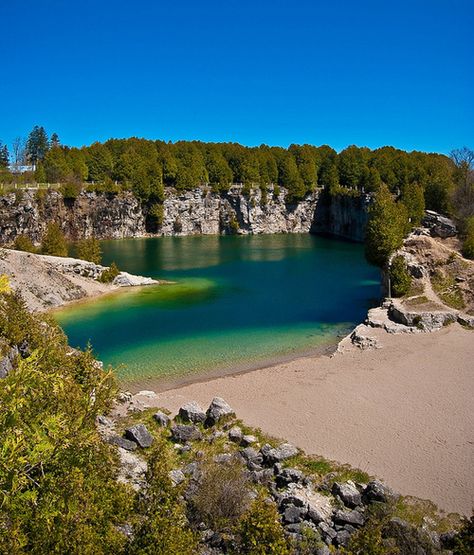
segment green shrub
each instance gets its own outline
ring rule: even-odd
[[[239,532],[240,542],[240,552],[244,554],[253,555],[289,555],[290,552],[275,504],[267,500],[261,492],[241,521]]]
[[[69,254],[65,237],[60,227],[57,223],[54,222],[49,224],[41,242],[41,250],[42,254],[65,257]]]
[[[245,475],[243,465],[235,460],[227,463],[217,464],[213,462],[204,465],[202,479],[191,501],[193,510],[193,519],[204,522],[208,527],[218,531],[235,526],[239,519],[248,508],[250,503],[248,479]]]
[[[21,251],[33,253],[37,251],[33,243],[30,238],[26,235],[22,234],[16,237],[14,244],[14,249]]]
[[[65,200],[75,200],[79,195],[81,191],[81,185],[75,182],[68,182],[62,184],[60,188],[60,192]]]
[[[113,374],[98,367],[90,352],[69,352],[64,334],[52,323],[29,313],[19,295],[5,294],[0,296],[0,335],[11,346],[26,343],[31,354],[26,358],[18,357],[16,366],[0,383],[0,490],[0,553],[25,554],[44,554],[76,553],[109,555],[121,553],[125,538],[116,528],[128,520],[130,505],[127,489],[116,481],[118,462],[113,449],[101,440],[95,425],[96,417],[110,408],[115,391]]]
[[[151,205],[149,212],[149,216],[156,227],[161,227],[163,223],[164,219],[164,207],[162,203],[155,203]]]
[[[142,517],[134,532],[134,537],[127,551],[127,555],[194,555],[197,551],[197,543],[196,538],[190,528],[186,517],[184,504],[181,499],[181,489],[173,485],[169,475],[171,469],[169,447],[163,439],[156,444],[148,462],[147,481],[149,485],[145,495],[141,497],[138,503],[137,512]]]
[[[463,256],[469,259],[474,259],[474,216],[472,216],[466,220],[465,225],[465,235],[462,247]]]
[[[76,247],[76,251],[77,257],[83,260],[89,261],[95,264],[100,264],[102,259],[102,252],[99,241],[95,237],[91,237],[78,241]]]
[[[109,267],[103,271],[99,278],[99,281],[103,283],[109,283],[113,282],[116,277],[120,274],[120,271],[115,263],[116,262],[112,262],[110,266],[111,267]]]
[[[408,271],[405,259],[401,256],[395,256],[390,266],[390,271],[391,293],[393,297],[401,297],[407,294],[410,290],[412,281],[412,277]]]

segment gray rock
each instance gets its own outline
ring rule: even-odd
[[[219,464],[226,464],[230,463],[233,459],[234,458],[232,454],[228,453],[220,453],[222,454],[218,454],[213,457],[213,461]]]
[[[156,421],[159,426],[164,427],[168,427],[170,423],[170,419],[166,414],[161,411],[159,411],[153,415],[154,420]]]
[[[349,543],[351,535],[347,530],[343,529],[343,530],[338,531],[334,540],[337,546],[345,547]]]
[[[342,501],[347,507],[354,508],[358,506],[362,503],[361,495],[355,485],[352,481],[348,481],[345,483],[340,483],[336,482],[333,484],[332,491],[333,495],[339,496]]]
[[[273,465],[278,462],[285,460],[294,456],[298,453],[298,450],[292,445],[288,443],[285,443],[276,448],[272,448],[268,449],[267,446],[262,447],[261,452],[264,458],[265,463],[269,465]]]
[[[119,447],[128,451],[133,451],[137,449],[137,443],[117,435],[115,435],[108,438],[108,442]]]
[[[328,547],[327,546],[324,546],[316,548],[315,555],[330,555],[330,551]]]
[[[283,515],[283,519],[285,523],[298,523],[303,520],[306,513],[306,509],[302,507],[297,507],[293,505],[288,505],[285,509]]]
[[[199,440],[202,439],[202,434],[199,430],[195,425],[186,425],[174,425],[171,429],[172,439],[179,443],[185,443],[189,441]]]
[[[236,443],[240,443],[242,439],[243,435],[243,433],[240,427],[236,426],[234,426],[229,430],[228,435],[229,439],[232,441]]]
[[[252,447],[246,447],[240,451],[240,453],[245,460],[248,461],[252,461],[257,463],[258,464],[262,462],[263,458],[259,452],[257,451]]]
[[[354,345],[362,350],[375,349],[381,348],[381,344],[376,338],[368,336],[361,334],[355,329],[350,336],[351,341]]]
[[[219,421],[227,417],[235,416],[235,412],[233,410],[226,401],[219,397],[215,397],[212,401],[206,413],[206,419],[205,424],[209,427],[215,425]]]
[[[318,524],[324,521],[325,521],[325,516],[323,512],[316,507],[312,506],[308,509],[307,517],[316,524]]]
[[[206,418],[206,414],[204,411],[196,401],[191,401],[180,408],[178,414],[181,419],[186,422],[199,423],[204,422]]]
[[[361,526],[364,524],[365,520],[364,516],[358,511],[354,510],[350,511],[345,511],[339,510],[335,512],[334,518],[335,522],[339,524],[348,524],[356,526]]]
[[[169,476],[172,481],[174,485],[178,485],[182,483],[185,479],[185,475],[184,474],[181,470],[177,469],[169,471]]]
[[[285,526],[285,528],[288,533],[295,534],[300,534],[301,530],[301,523],[290,523]]]
[[[246,447],[256,443],[257,442],[257,438],[255,436],[251,435],[244,435],[241,440],[241,442],[242,446]]]
[[[265,484],[269,484],[272,481],[273,477],[273,473],[271,469],[264,469],[260,470],[254,470],[250,472],[250,476],[251,480],[255,483]]]
[[[5,356],[0,358],[0,378],[4,378],[13,370],[13,366],[9,356]]]
[[[363,492],[363,499],[364,503],[380,502],[384,503],[388,501],[393,495],[390,489],[379,481],[375,480],[368,483]]]
[[[325,522],[320,522],[322,523],[319,523],[318,527],[321,533],[321,535],[323,539],[327,545],[331,545],[333,541],[337,534],[337,532],[330,526]]]
[[[283,487],[291,483],[295,482],[299,482],[303,480],[304,474],[299,470],[292,468],[286,468],[281,471],[281,473],[277,475],[275,479],[278,487]]]
[[[142,448],[147,448],[151,446],[153,442],[153,438],[152,436],[144,424],[138,424],[125,430],[125,437],[130,440],[135,442]]]

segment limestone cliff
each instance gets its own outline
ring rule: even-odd
[[[161,225],[154,229],[147,225],[146,208],[130,193],[111,195],[83,191],[75,200],[63,198],[59,192],[53,191],[40,195],[32,190],[0,196],[0,244],[11,245],[19,234],[27,234],[34,242],[39,243],[48,223],[54,221],[59,223],[67,237],[73,240],[93,236],[101,239],[112,238],[137,237],[153,235],[234,234],[288,233],[321,232],[358,241],[363,240],[367,213],[367,202],[366,198],[337,197],[329,203],[319,190],[294,205],[286,205],[285,200],[286,191],[282,188],[278,195],[269,192],[264,199],[259,188],[245,195],[241,186],[233,186],[229,192],[217,194],[206,188],[199,188],[181,193],[171,189],[166,190]]]

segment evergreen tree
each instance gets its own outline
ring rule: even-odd
[[[98,240],[94,237],[90,237],[79,241],[76,246],[76,251],[77,257],[83,260],[89,261],[95,264],[101,264],[102,256],[102,252],[100,244]]]
[[[53,222],[48,225],[46,232],[43,237],[41,245],[41,250],[42,254],[66,257],[68,254],[68,250],[66,240],[60,227],[57,223]]]
[[[51,148],[59,147],[60,145],[60,141],[59,137],[57,133],[53,133],[51,136],[50,140],[50,144]]]
[[[65,154],[62,148],[55,146],[50,149],[45,156],[43,164],[47,183],[56,183],[66,181],[71,175],[70,167],[67,162]]]
[[[49,148],[49,143],[47,134],[43,126],[35,126],[28,136],[26,144],[26,153],[29,160],[35,166],[38,162],[43,160]]]
[[[410,227],[415,227],[420,225],[424,216],[425,208],[425,202],[423,188],[415,183],[410,185],[405,185],[402,190],[401,200],[406,207],[410,224]]]
[[[384,266],[393,252],[402,246],[404,236],[407,229],[407,225],[408,219],[406,207],[401,203],[396,203],[392,195],[386,186],[383,186],[376,195],[373,203],[370,209],[369,220],[367,225],[365,246],[366,256],[369,262],[378,266]]]
[[[0,142],[0,168],[7,168],[9,164],[10,156],[9,158],[9,153],[7,145],[2,145],[2,142]]]

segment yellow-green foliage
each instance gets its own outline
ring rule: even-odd
[[[77,257],[83,260],[89,261],[95,264],[100,264],[102,257],[102,252],[99,241],[95,237],[91,237],[78,241],[77,246]]]
[[[7,275],[1,274],[0,275],[0,294],[3,293],[8,293],[10,290],[9,280]]]
[[[22,251],[27,252],[33,253],[37,251],[31,240],[27,235],[23,234],[20,235],[16,237],[14,244],[14,249]]]
[[[53,222],[48,225],[46,232],[43,237],[41,245],[41,250],[42,254],[66,257],[68,253],[67,243],[59,225]]]
[[[447,305],[456,309],[464,309],[465,304],[462,293],[456,282],[454,277],[451,275],[442,273],[441,271],[436,271],[434,275],[432,276],[431,281],[433,288],[441,300]]]
[[[27,345],[30,355],[26,358],[19,357],[16,366],[0,384],[0,553],[65,554],[116,554],[121,552],[125,538],[116,528],[128,515],[129,494],[115,479],[117,463],[113,450],[99,438],[94,420],[110,406],[114,388],[113,376],[98,367],[89,351],[69,354],[64,334],[54,325],[28,313],[19,297],[13,294],[3,294],[0,298],[0,335],[11,345]]]
[[[169,447],[165,440],[161,439],[155,442],[155,447],[148,461],[147,480],[149,484],[146,494],[138,502],[137,510],[140,520],[135,532],[135,536],[127,552],[128,555],[169,555],[173,554],[186,555],[193,555],[196,551],[197,539],[189,527],[185,512],[185,507],[180,497],[181,493],[180,489],[174,486],[169,476],[169,472],[171,469]]]
[[[284,533],[275,504],[266,500],[265,494],[261,493],[254,502],[242,519],[239,532],[240,538],[241,553],[252,555],[286,555],[290,553],[288,544],[285,538]]]
[[[120,273],[120,271],[114,261],[112,263],[109,268],[105,269],[102,273],[99,278],[99,281],[103,283],[111,283]]]

